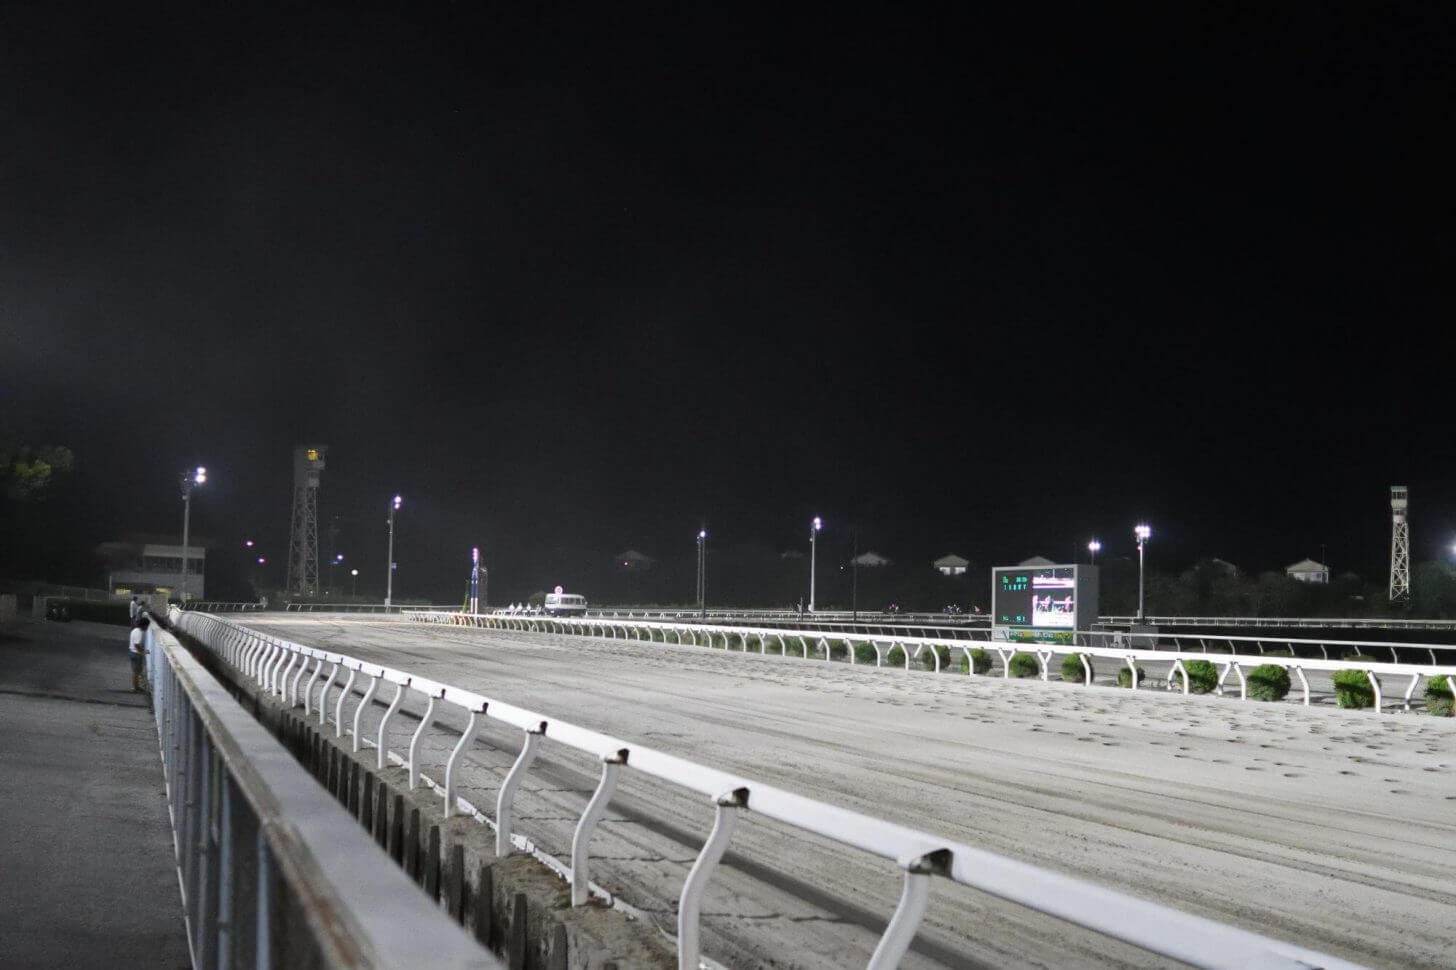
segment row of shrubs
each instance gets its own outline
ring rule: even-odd
[[[1256,666],[1246,675],[1248,696],[1256,701],[1282,701],[1291,690],[1291,678],[1287,667],[1273,663]],[[1366,708],[1374,705],[1374,691],[1365,670],[1336,670],[1333,680],[1337,703],[1341,708]],[[1203,694],[1215,691],[1218,686],[1218,668],[1213,662],[1205,660],[1184,661],[1190,693]],[[1427,713],[1438,716],[1452,716],[1456,701],[1444,678],[1427,680],[1425,691]],[[1040,662],[1035,654],[1018,650],[1007,663],[1011,678],[1040,677]],[[993,666],[992,653],[980,647],[962,653],[959,668],[961,673],[987,674]],[[1074,653],[1064,657],[1060,666],[1061,680],[1073,683],[1083,683],[1086,678],[1082,654]],[[863,641],[853,644],[854,659],[857,664],[874,664],[878,655],[872,642]],[[906,653],[896,645],[888,651],[882,663],[891,666],[904,666]],[[1116,682],[1120,688],[1130,688],[1134,672],[1125,663],[1119,663]],[[938,645],[932,648],[939,657],[942,671],[952,667],[951,647]],[[830,642],[831,659],[845,659],[849,650],[842,641]],[[937,664],[931,650],[922,649],[919,657],[925,669],[934,670]],[[765,648],[766,653],[778,654],[782,652],[777,640],[770,638]],[[1354,653],[1344,659],[1355,661],[1377,662],[1376,658]],[[1267,656],[1293,657],[1291,650],[1266,650]],[[1146,671],[1137,665],[1136,675],[1139,686],[1145,681]],[[743,648],[742,638],[735,634],[731,639],[733,647]],[[1087,665],[1092,666],[1095,658],[1086,656]],[[792,642],[789,649],[799,648],[797,642]],[[818,647],[811,644],[811,653]]]

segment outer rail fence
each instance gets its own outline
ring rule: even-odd
[[[1185,661],[1206,660],[1222,665],[1215,692],[1222,695],[1231,673],[1237,679],[1241,699],[1248,699],[1244,668],[1272,664],[1284,667],[1298,681],[1306,707],[1312,702],[1306,671],[1364,671],[1372,688],[1375,713],[1383,711],[1382,676],[1409,678],[1402,701],[1407,711],[1421,679],[1443,679],[1456,695],[1456,664],[1437,665],[1435,650],[1449,647],[1357,641],[1280,641],[1323,650],[1324,658],[1262,654],[1262,640],[1249,637],[1197,637],[1090,631],[1076,633],[1072,644],[1054,645],[1008,641],[968,641],[942,637],[889,636],[763,627],[671,623],[613,618],[563,618],[415,611],[407,616],[412,621],[474,627],[571,634],[714,647],[719,636],[726,651],[736,639],[745,654],[756,639],[759,654],[765,654],[772,639],[778,653],[787,656],[790,642],[799,647],[801,659],[810,660],[811,642],[816,660],[831,661],[835,643],[843,643],[851,663],[855,663],[855,643],[869,643],[876,652],[875,667],[883,667],[892,649],[900,648],[905,671],[927,650],[937,673],[942,669],[942,650],[960,649],[964,654],[968,673],[976,675],[972,650],[983,649],[998,655],[1003,677],[1011,678],[1011,657],[1018,652],[1032,653],[1038,661],[1041,681],[1049,680],[1053,657],[1075,653],[1083,656],[1084,683],[1092,685],[1093,667],[1086,657],[1114,659],[1129,667],[1132,689],[1138,689],[1138,661],[1172,662],[1167,684],[1180,676],[1183,694],[1191,693]],[[1388,648],[1395,659],[1395,648],[1430,650],[1431,664],[1328,659],[1328,647]],[[1207,641],[1228,642],[1228,653],[1209,652]],[[1179,640],[1201,639],[1202,650],[1187,650]],[[1261,653],[1240,653],[1238,647],[1258,644]]]
[[[457,970],[501,970],[505,967],[430,902],[279,743],[171,635],[152,626],[147,659],[192,966],[200,970],[222,970],[233,967],[317,967],[340,970],[418,966],[428,940],[428,965]]]
[[[1391,629],[1418,630],[1456,630],[1456,620],[1436,619],[1379,618],[1375,617],[1357,618],[1252,617],[1244,616],[1148,616],[1142,619],[1132,616],[1104,616],[1099,621],[1112,625],[1150,624],[1156,626],[1198,626],[1230,628],[1234,627]]]
[[[794,620],[805,622],[842,622],[923,625],[930,624],[989,625],[989,614],[951,614],[943,612],[906,613],[864,610],[856,611],[831,611],[823,610],[801,613],[795,610],[766,610],[762,609],[710,610],[703,612],[693,608],[671,609],[643,607],[588,609],[587,616],[601,618],[683,619],[715,619]]]
[[[909,948],[926,909],[932,879],[945,878],[1196,967],[1277,970],[1346,970],[1355,964],[1131,896],[966,845],[818,801],[435,681],[344,655],[268,636],[218,616],[179,612],[176,622],[241,674],[290,706],[299,706],[344,737],[352,722],[355,751],[361,746],[360,712],[383,683],[395,686],[374,745],[381,765],[386,761],[387,725],[408,691],[425,698],[425,712],[404,759],[411,787],[418,787],[420,738],[431,729],[443,704],[468,714],[468,724],[447,762],[442,793],[445,815],[476,810],[456,794],[461,756],[473,745],[485,718],[504,723],[522,731],[522,751],[501,786],[496,808],[497,852],[512,851],[512,805],[518,781],[530,767],[543,740],[599,758],[601,779],[576,828],[569,871],[573,906],[588,902],[591,836],[622,776],[637,772],[699,794],[715,808],[715,823],[683,886],[678,909],[679,970],[700,970],[699,915],[704,890],[730,841],[735,825],[760,815],[862,851],[898,866],[904,873],[902,895],[867,966],[872,970],[894,968]],[[358,679],[365,681],[350,722],[344,703],[355,698]],[[336,698],[329,697],[341,674],[346,678]]]

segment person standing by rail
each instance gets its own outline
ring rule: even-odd
[[[129,653],[132,675],[132,691],[141,692],[146,649],[146,632],[150,625],[150,619],[144,614],[139,616],[130,632],[129,639]]]

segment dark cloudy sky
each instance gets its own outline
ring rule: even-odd
[[[879,14],[603,9],[592,15],[494,13],[471,5],[299,5],[283,10],[30,4],[0,11],[0,415],[28,435],[74,445],[112,530],[176,529],[176,474],[199,461],[213,472],[195,527],[229,542],[250,533],[281,552],[288,532],[290,447],[309,440],[331,445],[321,511],[346,517],[339,548],[382,564],[385,501],[402,491],[401,569],[422,577],[479,541],[501,575],[538,585],[563,557],[637,549],[687,557],[704,516],[718,541],[802,546],[810,515],[860,527],[863,544],[903,558],[955,550],[983,562],[1069,556],[1093,534],[1126,553],[1135,520],[1148,517],[1167,562],[1214,554],[1260,569],[1328,549],[1337,568],[1383,569],[1389,484],[1409,483],[1417,558],[1434,556],[1455,534],[1451,413],[1453,28],[1441,4],[1259,8],[1179,4],[1109,15],[1047,7],[1015,21],[884,8]]]

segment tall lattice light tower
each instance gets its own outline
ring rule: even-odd
[[[1408,599],[1410,591],[1410,561],[1408,515],[1408,488],[1404,486],[1391,486],[1392,534],[1389,589],[1389,600],[1394,601]]]
[[[305,596],[317,595],[319,591],[319,568],[317,496],[321,473],[325,466],[326,446],[295,446],[294,453],[294,484],[289,555],[286,588],[294,594]]]

